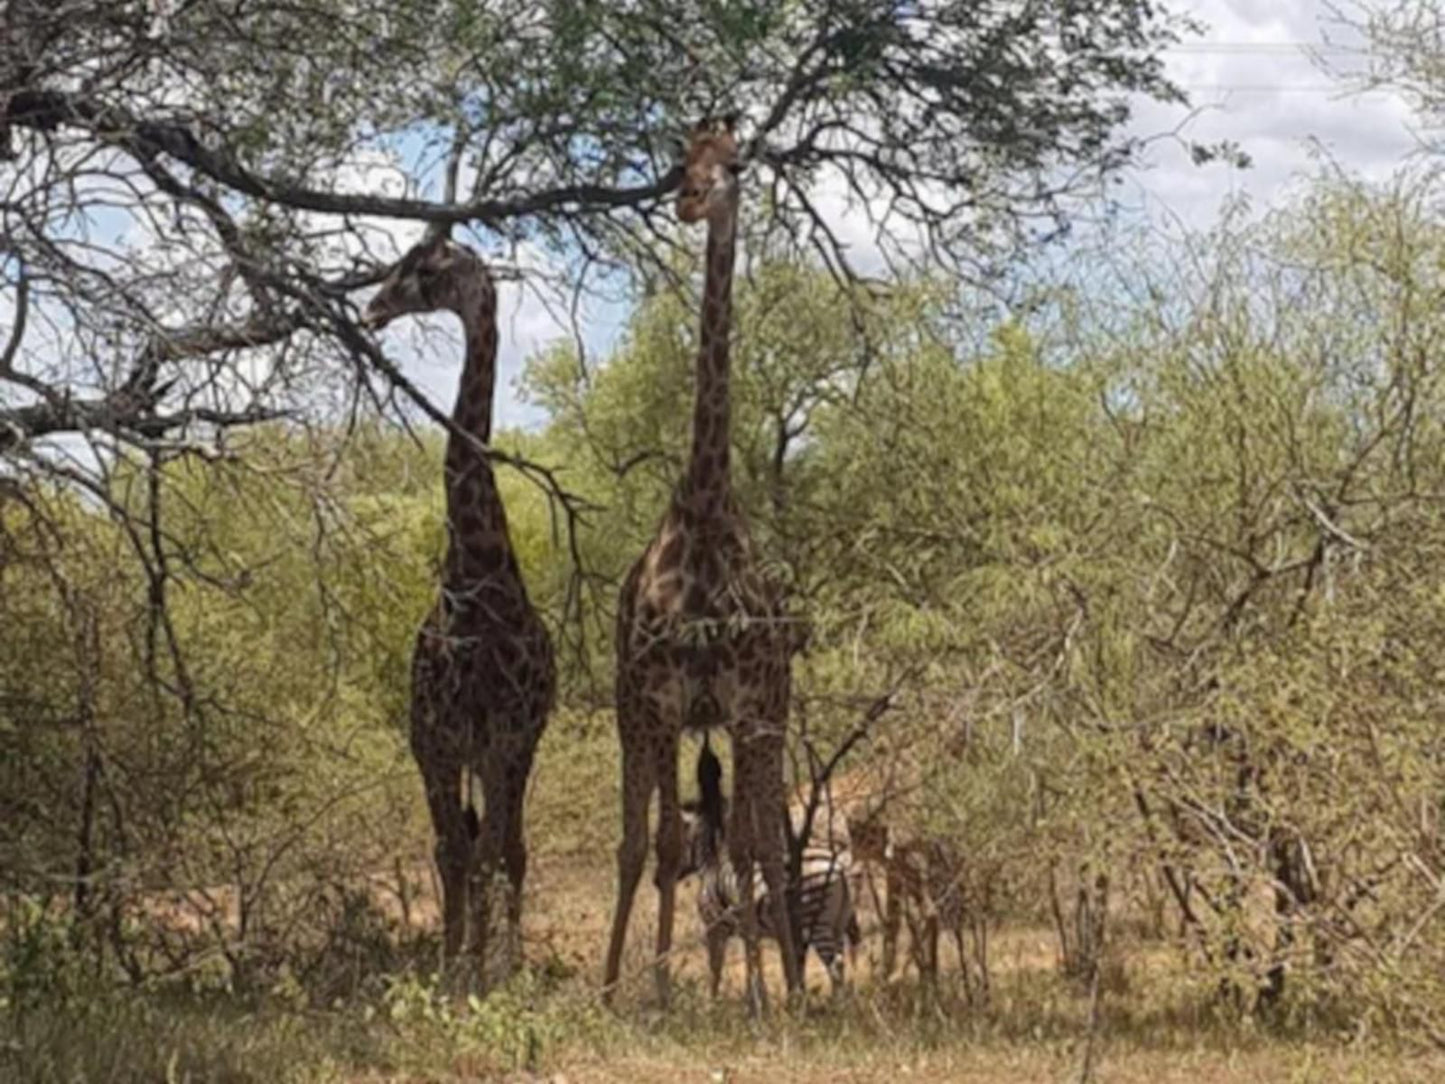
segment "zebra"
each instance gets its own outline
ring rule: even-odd
[[[721,791],[722,766],[705,741],[697,765],[700,799],[682,803],[685,838],[684,860],[678,879],[697,873],[701,879],[696,904],[706,934],[711,996],[717,998],[728,941],[741,935],[737,876],[723,845],[726,801]],[[862,936],[853,906],[851,853],[838,843],[828,846],[808,845],[804,847],[797,895],[793,905],[800,937],[796,947],[800,955],[800,974],[810,945],[826,968],[835,995],[844,983],[844,947],[852,957]],[[769,896],[764,892],[754,903],[759,935],[775,940]]]

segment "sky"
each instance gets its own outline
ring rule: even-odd
[[[1387,91],[1354,96],[1314,64],[1304,47],[1322,45],[1329,16],[1325,0],[1175,0],[1170,7],[1206,23],[1205,32],[1166,54],[1167,71],[1191,98],[1190,107],[1167,106],[1140,99],[1130,129],[1132,135],[1153,139],[1139,168],[1129,170],[1117,195],[1128,208],[1167,229],[1204,229],[1212,223],[1224,201],[1246,194],[1257,211],[1278,203],[1309,174],[1319,172],[1321,150],[1338,168],[1369,178],[1384,179],[1418,147],[1418,124],[1404,100]],[[502,341],[495,417],[498,427],[538,425],[541,414],[518,398],[515,384],[526,357],[571,332],[535,293],[504,283],[499,297]],[[410,373],[440,406],[450,406],[460,357],[455,334],[405,341],[392,340]],[[1249,170],[1194,165],[1181,141],[1164,137],[1182,127],[1181,138],[1202,143],[1231,139],[1253,160]],[[590,354],[601,354],[615,338],[627,315],[621,307],[591,304],[580,329]],[[1334,52],[1331,61],[1348,65],[1350,57]],[[864,253],[855,263],[865,266],[870,262]]]
[[[1371,179],[1384,179],[1418,148],[1420,125],[1401,96],[1383,90],[1355,96],[1313,63],[1304,47],[1324,49],[1328,63],[1356,69],[1360,61],[1350,55],[1351,37],[1331,19],[1326,0],[1175,0],[1173,7],[1206,23],[1205,34],[1182,43],[1166,55],[1167,72],[1190,95],[1190,108],[1140,101],[1130,130],[1143,138],[1169,132],[1185,121],[1184,138],[1203,143],[1232,138],[1253,159],[1247,171],[1194,167],[1180,144],[1163,139],[1151,146],[1146,168],[1129,172],[1125,189],[1154,220],[1174,219],[1191,228],[1208,227],[1224,199],[1243,192],[1260,208],[1282,201],[1303,177],[1318,170],[1321,149],[1340,168]]]

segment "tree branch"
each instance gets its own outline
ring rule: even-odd
[[[652,183],[629,187],[576,184],[541,190],[523,197],[503,200],[478,199],[465,203],[438,203],[424,200],[321,191],[253,173],[228,153],[205,147],[189,128],[179,123],[141,119],[127,111],[84,95],[50,90],[28,90],[11,95],[7,121],[12,126],[50,132],[66,125],[81,127],[105,143],[123,149],[143,164],[163,154],[242,194],[303,210],[342,215],[365,215],[418,220],[444,225],[473,221],[493,223],[516,218],[562,212],[596,212],[637,206],[661,198],[678,186],[682,176],[679,165]]]

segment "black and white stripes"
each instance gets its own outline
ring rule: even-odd
[[[738,879],[725,849],[723,832],[725,803],[721,793],[721,766],[705,744],[698,765],[701,800],[683,805],[686,841],[681,877],[695,873],[699,876],[698,909],[706,934],[712,996],[716,997],[729,940],[742,936]],[[859,942],[859,928],[854,912],[850,881],[853,873],[851,855],[844,845],[837,843],[827,846],[805,846],[794,905],[800,939],[798,950],[805,958],[810,945],[827,970],[835,992],[844,981],[843,948]],[[760,936],[776,940],[769,898],[765,892],[753,902]]]

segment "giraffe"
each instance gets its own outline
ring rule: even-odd
[[[495,288],[487,267],[476,253],[437,234],[429,236],[399,260],[363,313],[362,324],[377,331],[401,315],[446,310],[457,315],[464,330],[465,358],[452,419],[468,437],[449,432],[444,459],[447,543],[437,600],[417,631],[412,658],[410,746],[421,773],[436,840],[435,855],[443,892],[443,967],[461,961],[469,916],[477,974],[484,977],[494,878],[503,864],[506,872],[507,969],[513,967],[520,936],[521,894],[528,861],[522,823],[525,792],[535,750],[555,699],[555,661],[549,634],[530,602],[509,539],[505,512],[484,447],[490,436],[497,341]],[[484,811],[478,820],[470,794],[472,777],[480,779]]]
[[[751,899],[754,862],[762,866],[790,994],[801,985],[784,883],[784,740],[790,690],[790,636],[779,597],[757,567],[746,521],[730,486],[729,326],[739,198],[737,145],[730,122],[709,119],[693,127],[688,143],[677,213],[686,225],[707,220],[706,260],[690,457],[653,539],[627,574],[620,593],[616,632],[617,660],[616,713],[622,760],[622,840],[618,849],[618,890],[604,977],[604,998],[610,999],[618,978],[630,912],[648,848],[648,808],[653,790],[659,795],[656,846],[659,909],[654,976],[659,1001],[667,1003],[676,882],[682,859],[683,829],[678,798],[677,765],[681,733],[723,726],[733,741],[735,784],[727,840],[742,899]],[[755,1012],[766,1007],[755,910],[742,908],[749,1004]]]

